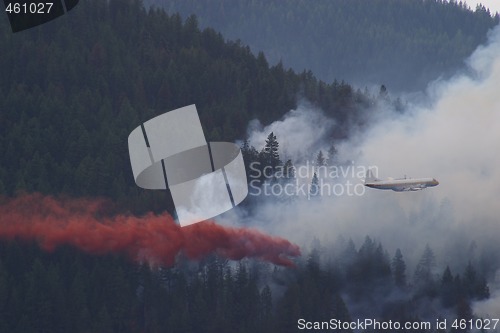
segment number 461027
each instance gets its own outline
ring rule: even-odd
[[[53,3],[20,3],[10,2],[6,7],[6,12],[10,14],[46,14],[50,13]]]

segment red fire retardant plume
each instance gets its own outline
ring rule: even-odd
[[[103,200],[56,198],[39,194],[25,194],[12,199],[0,198],[0,239],[36,240],[44,250],[51,251],[61,245],[70,245],[91,254],[124,253],[134,260],[140,262],[146,261],[152,265],[173,266],[177,254],[182,251],[189,259],[200,259],[209,254],[215,252],[222,256],[235,260],[250,257],[258,258],[278,265],[293,266],[290,257],[300,256],[299,247],[284,239],[267,235],[253,229],[224,227],[209,221],[202,222],[182,228],[175,224],[171,216],[165,213],[161,215],[148,214],[141,217],[122,214],[114,215],[106,214],[107,203]]]

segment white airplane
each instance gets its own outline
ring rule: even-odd
[[[368,169],[367,171],[364,185],[371,188],[387,190],[391,190],[399,192],[408,191],[416,191],[424,189],[428,187],[433,187],[438,185],[439,183],[436,179],[432,178],[419,178],[415,179],[409,178],[404,178],[396,179],[390,178],[383,180],[376,178],[373,174],[371,169]]]

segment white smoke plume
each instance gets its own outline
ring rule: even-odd
[[[249,124],[248,131],[248,139],[250,144],[258,149],[264,147],[267,136],[272,132],[277,136],[280,144],[280,153],[282,160],[292,159],[297,162],[310,158],[310,154],[316,150],[320,149],[324,149],[323,144],[327,139],[329,133],[333,130],[335,123],[332,119],[325,116],[322,111],[310,105],[307,101],[301,100],[297,108],[287,113],[282,120],[277,121],[267,126],[263,126],[258,120],[254,120]]]
[[[322,243],[334,242],[340,235],[354,240],[359,246],[365,236],[369,235],[381,241],[392,257],[396,248],[400,248],[412,268],[428,243],[435,250],[439,267],[463,268],[468,260],[477,260],[480,255],[489,254],[489,262],[498,268],[500,264],[499,244],[500,234],[500,81],[500,26],[490,32],[488,44],[478,48],[469,59],[467,74],[460,74],[447,81],[431,84],[427,93],[429,100],[413,105],[403,114],[390,112],[367,129],[354,135],[338,147],[341,161],[353,160],[357,166],[377,165],[380,177],[432,177],[439,180],[440,186],[416,192],[398,192],[367,189],[363,195],[324,196],[318,201],[297,200],[279,205],[271,200],[258,209],[258,216],[252,216],[250,220],[271,232],[307,246],[313,237],[318,237]],[[283,157],[299,160],[312,157],[318,149],[326,146],[325,135],[334,125],[319,110],[310,110],[309,106],[302,104],[297,110],[293,110],[283,119],[264,128],[253,125],[249,128],[250,143],[258,149],[263,148],[265,137],[272,131],[277,136]],[[477,304],[475,311],[485,314],[500,308],[500,297]]]

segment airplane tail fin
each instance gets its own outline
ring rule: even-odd
[[[374,176],[373,173],[372,169],[369,169],[366,171],[365,184],[368,183],[379,180],[379,179]]]

